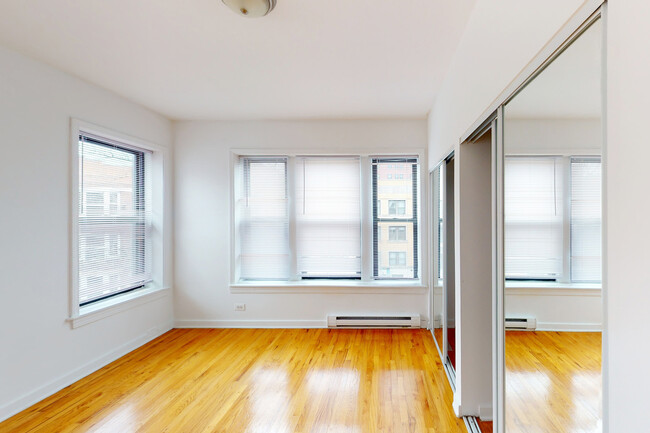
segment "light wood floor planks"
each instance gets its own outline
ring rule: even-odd
[[[466,432],[463,422],[455,417],[451,408],[452,394],[443,370],[430,332],[426,330],[255,330],[175,329],[0,424],[0,432],[138,432],[321,433],[410,432],[443,433]]]
[[[601,409],[602,392],[601,377],[601,333],[543,332],[524,332],[508,331],[506,337],[506,433],[598,433],[602,432]],[[479,422],[483,433],[492,432],[492,425],[488,422]]]
[[[543,332],[506,332],[506,425],[507,433],[540,433],[544,432],[565,433],[598,433],[602,431],[601,410],[602,393],[601,376],[601,333]]]

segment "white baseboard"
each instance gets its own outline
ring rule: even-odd
[[[483,421],[492,421],[493,419],[493,406],[491,405],[479,405],[479,413],[478,417]]]
[[[226,329],[230,328],[237,329],[251,328],[270,329],[300,329],[327,328],[327,320],[322,320],[175,320],[174,328],[221,328]],[[425,319],[421,321],[421,328],[427,329],[428,321]]]
[[[174,328],[232,328],[236,329],[241,328],[327,328],[327,320],[176,320]]]
[[[0,422],[28,408],[38,402],[94,372],[161,335],[172,329],[172,322],[168,324],[152,328],[139,337],[128,342],[117,348],[46,384],[0,407]]]
[[[548,331],[571,332],[602,332],[602,323],[592,323],[558,322],[539,322],[538,320],[536,331]]]

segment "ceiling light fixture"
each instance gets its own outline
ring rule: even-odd
[[[246,17],[262,17],[270,13],[274,8],[276,4],[276,0],[222,0],[224,4],[228,6],[232,10],[239,15]]]

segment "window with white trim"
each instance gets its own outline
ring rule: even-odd
[[[505,158],[504,184],[505,198],[505,271],[506,279],[568,282],[600,282],[601,252],[600,242],[601,236],[601,177],[599,157],[523,156],[510,156]]]
[[[78,258],[78,302],[82,306],[139,288],[151,281],[151,239],[150,196],[147,178],[150,152],[138,149],[86,133],[79,135],[78,154],[78,216],[77,220]]]
[[[417,158],[389,158],[393,166],[389,168],[383,158],[352,156],[242,156],[237,159],[234,191],[235,195],[234,224],[235,235],[234,258],[235,281],[289,281],[323,279],[368,280],[390,278],[418,279],[417,227],[418,167]],[[384,249],[384,244],[400,245],[395,264],[380,272],[380,263],[390,264],[388,249]],[[368,264],[364,270],[364,256],[375,265]],[[372,238],[362,238],[363,232],[372,234]],[[377,172],[383,173],[383,179],[377,180]],[[387,205],[385,210],[380,209],[382,200]],[[381,238],[381,228],[387,232]]]
[[[419,277],[418,268],[418,180],[419,172],[417,158],[390,158],[372,158],[372,166],[373,200],[376,204],[373,208],[373,231],[375,239],[374,243],[373,276],[379,278],[415,279]],[[381,241],[379,233],[384,230],[386,226],[389,235],[387,241]],[[381,201],[388,202],[388,214],[383,213],[379,205]],[[395,241],[403,241],[402,251],[395,251]]]

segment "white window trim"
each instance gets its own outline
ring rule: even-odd
[[[340,149],[334,147],[320,151],[310,150],[306,151],[293,149],[231,149],[229,182],[230,200],[230,293],[237,293],[412,293],[424,293],[427,287],[424,282],[428,281],[428,266],[423,265],[428,262],[428,244],[422,240],[428,238],[428,225],[422,222],[427,221],[428,207],[422,205],[423,198],[428,193],[427,170],[421,169],[427,160],[425,149],[409,148],[400,148],[399,153],[392,149],[379,148],[370,150]],[[302,280],[276,281],[240,281],[239,270],[236,261],[238,246],[236,228],[236,187],[235,178],[238,161],[241,156],[285,156],[291,159],[300,156],[356,156],[360,157],[361,207],[362,229],[361,237],[362,247],[362,280],[324,280],[306,281]],[[373,258],[372,253],[372,204],[370,164],[370,157],[404,156],[405,155],[417,156],[420,165],[418,182],[419,187],[418,220],[419,240],[418,244],[419,274],[418,279],[386,279],[376,280],[372,278]],[[292,189],[292,180],[289,176],[288,187]]]
[[[124,134],[87,122],[71,117],[70,126],[70,189],[69,193],[71,218],[70,217],[69,292],[69,316],[67,320],[73,329],[85,325],[145,303],[151,302],[169,295],[170,290],[163,280],[164,273],[163,266],[164,260],[163,243],[163,214],[164,204],[163,181],[164,177],[163,168],[168,156],[168,149],[151,142]],[[139,289],[79,307],[79,286],[78,282],[79,262],[78,198],[79,182],[78,160],[79,135],[84,132],[106,138],[137,150],[146,150],[151,152],[151,173],[145,174],[147,180],[152,186],[152,224],[160,230],[154,230],[152,260],[152,282]]]
[[[602,294],[602,283],[578,283],[556,282],[528,281],[506,281],[505,286],[505,295],[552,296],[563,295],[572,296],[576,295],[585,296],[591,296],[600,297]]]

